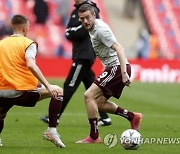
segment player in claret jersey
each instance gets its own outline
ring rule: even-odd
[[[105,69],[100,76],[99,76],[85,93],[84,95],[87,112],[90,125],[90,135],[84,139],[77,142],[78,143],[100,143],[101,141],[99,135],[97,122],[98,110],[121,116],[129,120],[132,129],[138,130],[142,116],[142,114],[140,113],[131,112],[118,106],[114,103],[107,100],[112,96],[119,99],[124,87],[126,86],[130,86],[131,81],[130,83],[131,68],[125,56],[124,50],[122,46],[118,43],[110,28],[105,22],[100,19],[96,19],[94,10],[91,5],[85,4],[80,7],[78,11],[79,19],[82,23],[83,27],[88,30],[90,35],[93,47],[96,54],[105,66]]]
[[[90,0],[74,0],[74,7],[75,7],[71,14],[71,16],[67,25],[65,34],[67,39],[72,42],[72,61],[73,59],[72,65],[66,78],[63,89],[64,91],[62,107],[60,113],[60,118],[63,113],[69,102],[79,86],[82,81],[86,89],[88,89],[95,79],[95,76],[92,67],[96,57],[94,52],[88,31],[82,26],[80,20],[79,22],[78,11],[79,7],[84,4],[90,4],[93,8],[95,10],[96,18],[99,18],[99,10],[96,4]],[[111,120],[108,116],[107,113],[103,112],[99,112],[100,117],[98,121],[98,126],[107,126],[111,125]],[[49,122],[49,117],[47,116],[41,116],[41,120],[47,123]]]

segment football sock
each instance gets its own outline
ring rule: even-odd
[[[99,134],[98,129],[97,118],[92,118],[94,119],[89,119],[90,127],[90,137],[95,140],[98,138]]]
[[[129,111],[124,109],[120,107],[119,106],[116,110],[115,114],[118,115],[119,115],[129,120],[130,121],[133,119],[134,115],[134,113],[133,112],[129,112]]]
[[[101,119],[105,119],[109,118],[107,113],[105,112],[99,111],[99,114]]]
[[[51,98],[49,108],[49,127],[56,127],[57,125],[57,119],[59,119],[59,114],[60,112],[63,99],[63,96],[59,96],[55,99],[56,98]]]

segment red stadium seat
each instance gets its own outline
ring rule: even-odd
[[[146,0],[141,0],[144,10],[145,16],[146,16],[149,27],[152,33],[156,34],[159,40],[162,54],[165,58],[175,58],[179,57],[180,53],[180,1],[178,0],[150,0],[152,1]],[[171,57],[167,57],[167,55],[172,55]]]

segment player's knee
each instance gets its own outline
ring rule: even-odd
[[[92,97],[91,96],[89,93],[89,92],[86,91],[84,94],[84,98],[85,102],[89,102]]]

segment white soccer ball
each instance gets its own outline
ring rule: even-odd
[[[142,139],[141,134],[137,131],[133,129],[129,129],[125,131],[124,131],[121,136],[120,141],[121,145],[127,150],[137,150],[141,143],[142,143]]]

